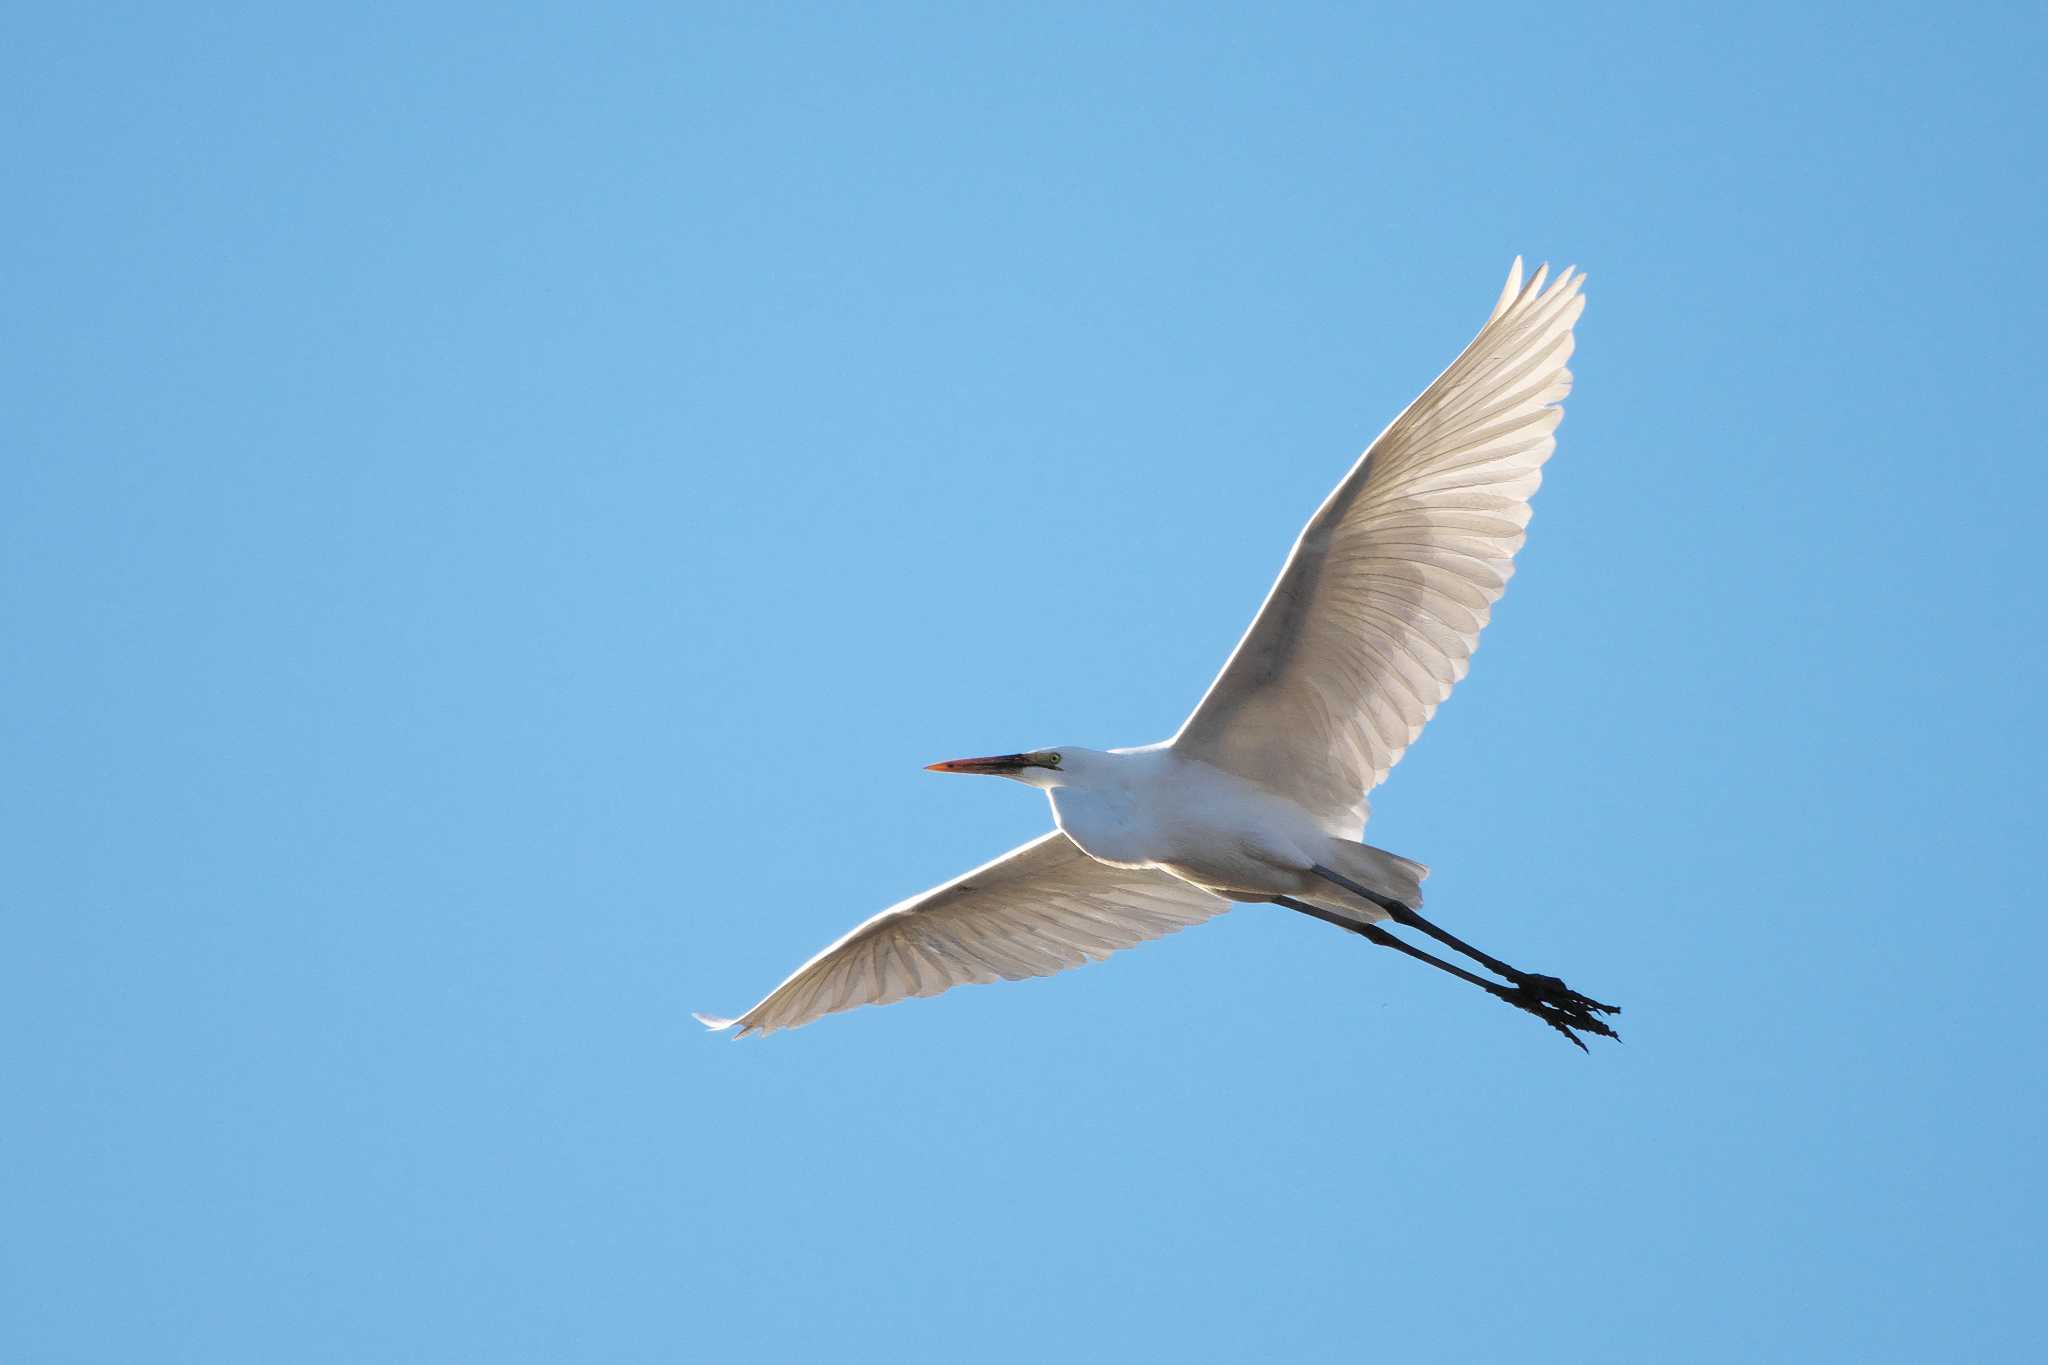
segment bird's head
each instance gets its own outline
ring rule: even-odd
[[[1085,767],[1090,752],[1074,746],[1064,746],[1017,753],[950,760],[929,765],[927,771],[994,775],[1006,777],[1035,787],[1048,788],[1065,785],[1079,767]]]

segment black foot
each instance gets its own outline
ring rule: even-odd
[[[1620,1007],[1597,1002],[1572,990],[1559,978],[1537,974],[1513,973],[1510,978],[1517,986],[1529,989],[1545,1001],[1560,1008],[1610,1015],[1621,1013]]]
[[[1506,1002],[1533,1015],[1558,1031],[1583,1051],[1587,1048],[1578,1033],[1583,1032],[1619,1040],[1619,1034],[1598,1015],[1620,1013],[1619,1007],[1603,1004],[1571,990],[1559,978],[1517,972],[1514,986],[1488,986],[1489,991]]]

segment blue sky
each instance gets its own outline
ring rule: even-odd
[[[1549,7],[639,7],[53,7],[0,20],[6,307],[0,310],[1,1041],[8,1157],[0,1166],[0,1357],[20,1362],[903,1360],[1907,1361],[2036,1359],[2044,1146],[2038,589],[2044,20],[2038,7]],[[854,1014],[743,1046],[702,1034],[689,1010],[736,1011],[853,921],[1044,829],[1036,794],[920,772],[934,758],[1050,743],[1139,744],[1172,732],[1254,610],[1300,523],[1365,442],[1470,337],[1516,252],[1591,270],[1578,380],[1517,578],[1466,681],[1379,795],[1373,841],[1433,863],[1432,909],[1474,942],[1624,1004],[1626,1043],[1585,1056],[1473,992],[1303,918],[1254,907],[1078,973]]]

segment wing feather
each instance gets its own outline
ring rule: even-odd
[[[1568,268],[1551,281],[1546,265],[1525,283],[1517,257],[1491,318],[1463,353],[1377,438],[1305,528],[1259,614],[1174,741],[1175,748],[1304,802],[1337,833],[1352,833],[1366,816],[1366,794],[1385,777],[1465,672],[1494,604],[1505,590],[1562,413],[1585,275]]]
[[[1228,909],[1231,903],[1155,870],[1113,868],[1087,857],[1063,834],[1054,830],[953,881],[894,906],[866,921],[803,965],[764,999],[736,1020],[696,1016],[714,1029],[738,1026],[738,1036],[800,1026],[823,1015],[856,1007],[936,994],[955,985],[1040,976],[1101,959],[1116,950],[1196,924]]]

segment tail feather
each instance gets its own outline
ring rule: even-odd
[[[1379,893],[1413,908],[1420,908],[1423,903],[1422,881],[1430,874],[1427,865],[1378,848],[1348,840],[1333,839],[1333,870]],[[1355,898],[1338,891],[1345,909],[1359,909]],[[1372,911],[1371,919],[1383,918],[1379,912]]]

